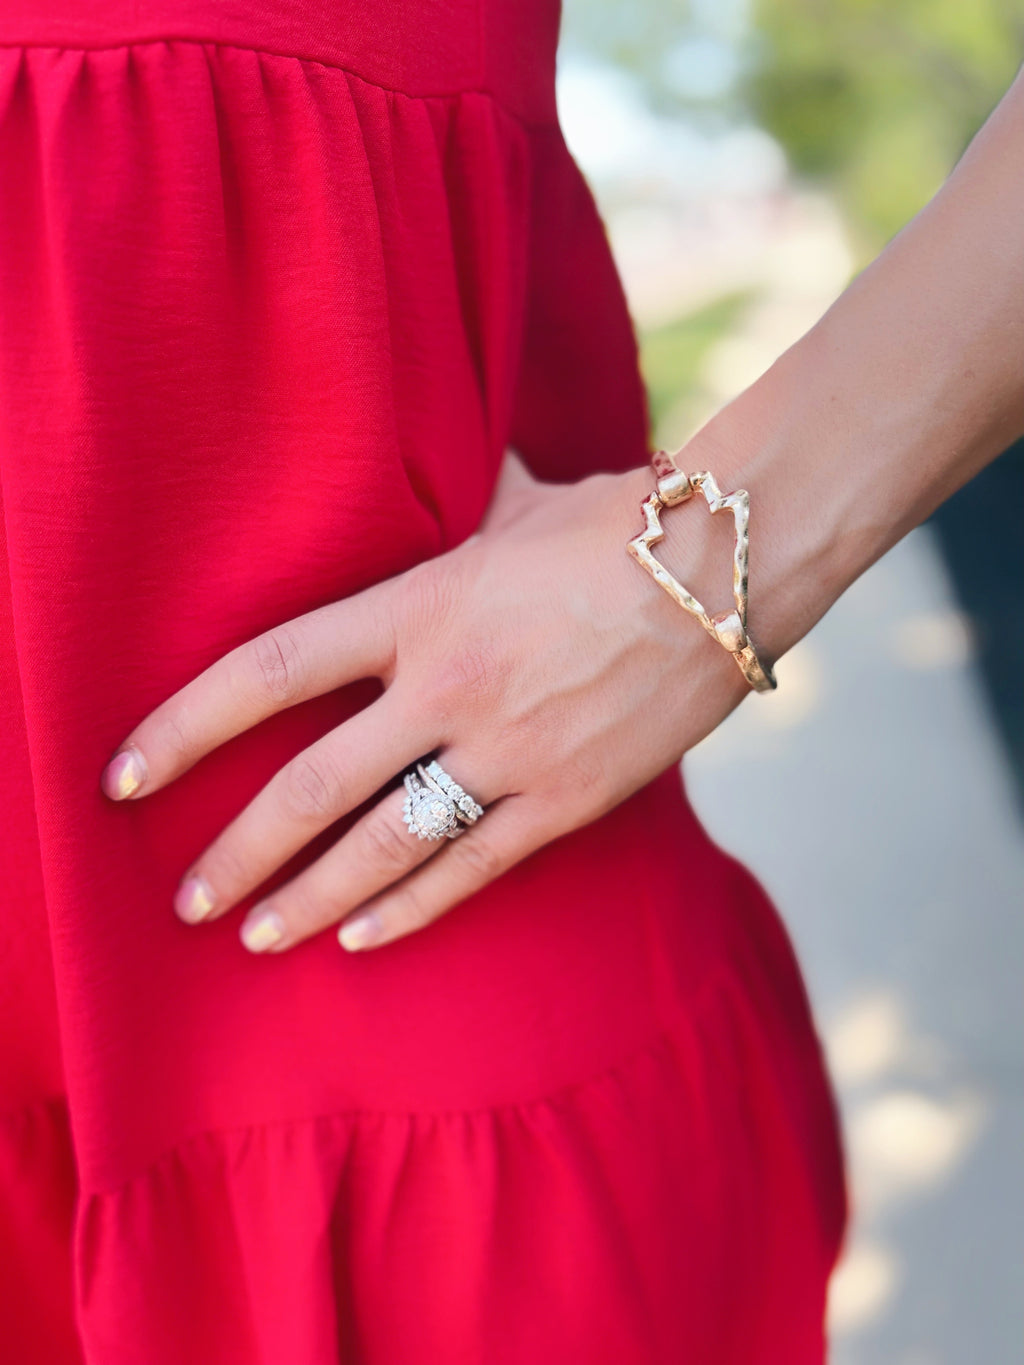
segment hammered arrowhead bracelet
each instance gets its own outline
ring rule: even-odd
[[[687,475],[677,467],[672,456],[659,449],[650,457],[656,480],[656,488],[641,504],[646,523],[645,530],[628,542],[627,550],[637,561],[678,604],[698,619],[711,636],[732,654],[748,682],[756,691],[769,691],[778,686],[772,668],[760,660],[746,629],[747,605],[749,494],[742,488],[723,496],[711,474],[706,471]],[[736,609],[710,617],[700,603],[653,555],[651,547],[664,537],[660,514],[663,508],[674,506],[691,498],[695,490],[702,492],[712,514],[728,508],[733,514],[735,526],[733,566],[733,595]]]

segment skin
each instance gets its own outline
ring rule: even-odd
[[[141,721],[125,738],[100,778],[110,799],[142,799],[179,777],[211,750],[275,712],[365,676],[383,680],[382,696],[289,761],[184,873],[174,908],[188,924],[216,919],[254,891],[312,838],[430,751],[486,811],[459,839],[430,842],[413,837],[402,822],[403,789],[388,792],[327,852],[249,911],[239,933],[251,952],[280,952],[333,925],[348,950],[376,947],[422,928],[542,845],[610,810],[671,765],[719,724],[751,691],[733,659],[669,598],[625,552],[626,542],[643,528],[639,504],[654,486],[649,467],[560,485],[538,482],[510,449],[485,521],[463,545],[362,592],[287,622],[227,654]],[[711,470],[724,493],[743,486],[751,496],[748,630],[763,659],[773,662],[795,644],[864,570],[1018,436],[1024,435],[1024,73],[1020,74],[937,195],[848,288],[809,332],[675,455],[685,471]],[[659,558],[714,612],[730,607],[731,516],[711,518],[700,497],[664,512]]]

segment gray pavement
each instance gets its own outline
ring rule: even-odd
[[[834,1281],[830,1309],[834,1365],[1009,1365],[1024,1358],[1024,1178],[1024,1007],[1024,839],[1012,788],[972,662],[971,634],[957,610],[930,528],[921,526],[862,576],[803,641],[778,663],[779,691],[751,697],[683,761],[691,799],[711,835],[757,872],[784,915],[801,959],[840,1098],[851,1164],[854,1223],[847,1256]]]

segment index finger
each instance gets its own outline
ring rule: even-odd
[[[362,678],[390,673],[395,643],[387,603],[387,583],[380,583],[347,598],[314,610],[267,631],[231,650],[155,709],[125,738],[101,775],[101,788],[112,801],[149,794],[177,778],[213,749],[279,711]]]

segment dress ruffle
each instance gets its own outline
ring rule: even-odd
[[[834,1111],[800,978],[781,925],[757,882],[708,840],[673,769],[598,822],[551,843],[426,931],[358,961],[324,935],[272,960],[251,959],[236,942],[241,908],[211,926],[188,929],[169,910],[181,872],[289,758],[379,695],[374,679],[290,709],[231,741],[159,794],[117,809],[100,796],[97,777],[116,743],[158,704],[238,643],[455,546],[478,526],[509,443],[542,478],[566,479],[643,464],[648,430],[634,336],[600,217],[552,114],[523,111],[484,87],[409,94],[329,61],[196,38],[152,38],[103,46],[19,43],[0,53],[0,448],[7,573],[0,588],[5,883],[15,898],[0,931],[11,1008],[0,1007],[0,1046],[18,1061],[0,1083],[0,1203],[9,1247],[27,1246],[24,1212],[37,1197],[38,1265],[51,1265],[48,1299],[7,1275],[0,1296],[11,1358],[71,1361],[71,1303],[90,1365],[326,1365],[611,1363],[820,1361],[823,1293],[842,1229],[843,1189]],[[318,838],[274,880],[290,877],[340,835],[362,808]]]
[[[662,1033],[606,1071],[534,1101],[458,1112],[351,1113],[195,1135],[116,1190],[90,1195],[82,1208],[76,1245],[83,1301],[104,1329],[91,1338],[96,1359],[160,1363],[202,1357],[233,1365],[265,1360],[307,1365],[409,1361],[615,1365],[679,1360],[726,1362],[819,1360],[824,1352],[821,1307],[807,1311],[838,1245],[844,1215],[829,1116],[821,1087],[807,1087],[821,1061],[798,1038],[794,1020],[764,1011],[764,967],[751,963],[755,980],[737,972],[735,962],[705,983],[684,1026]],[[125,1352],[126,1328],[137,1345]]]

